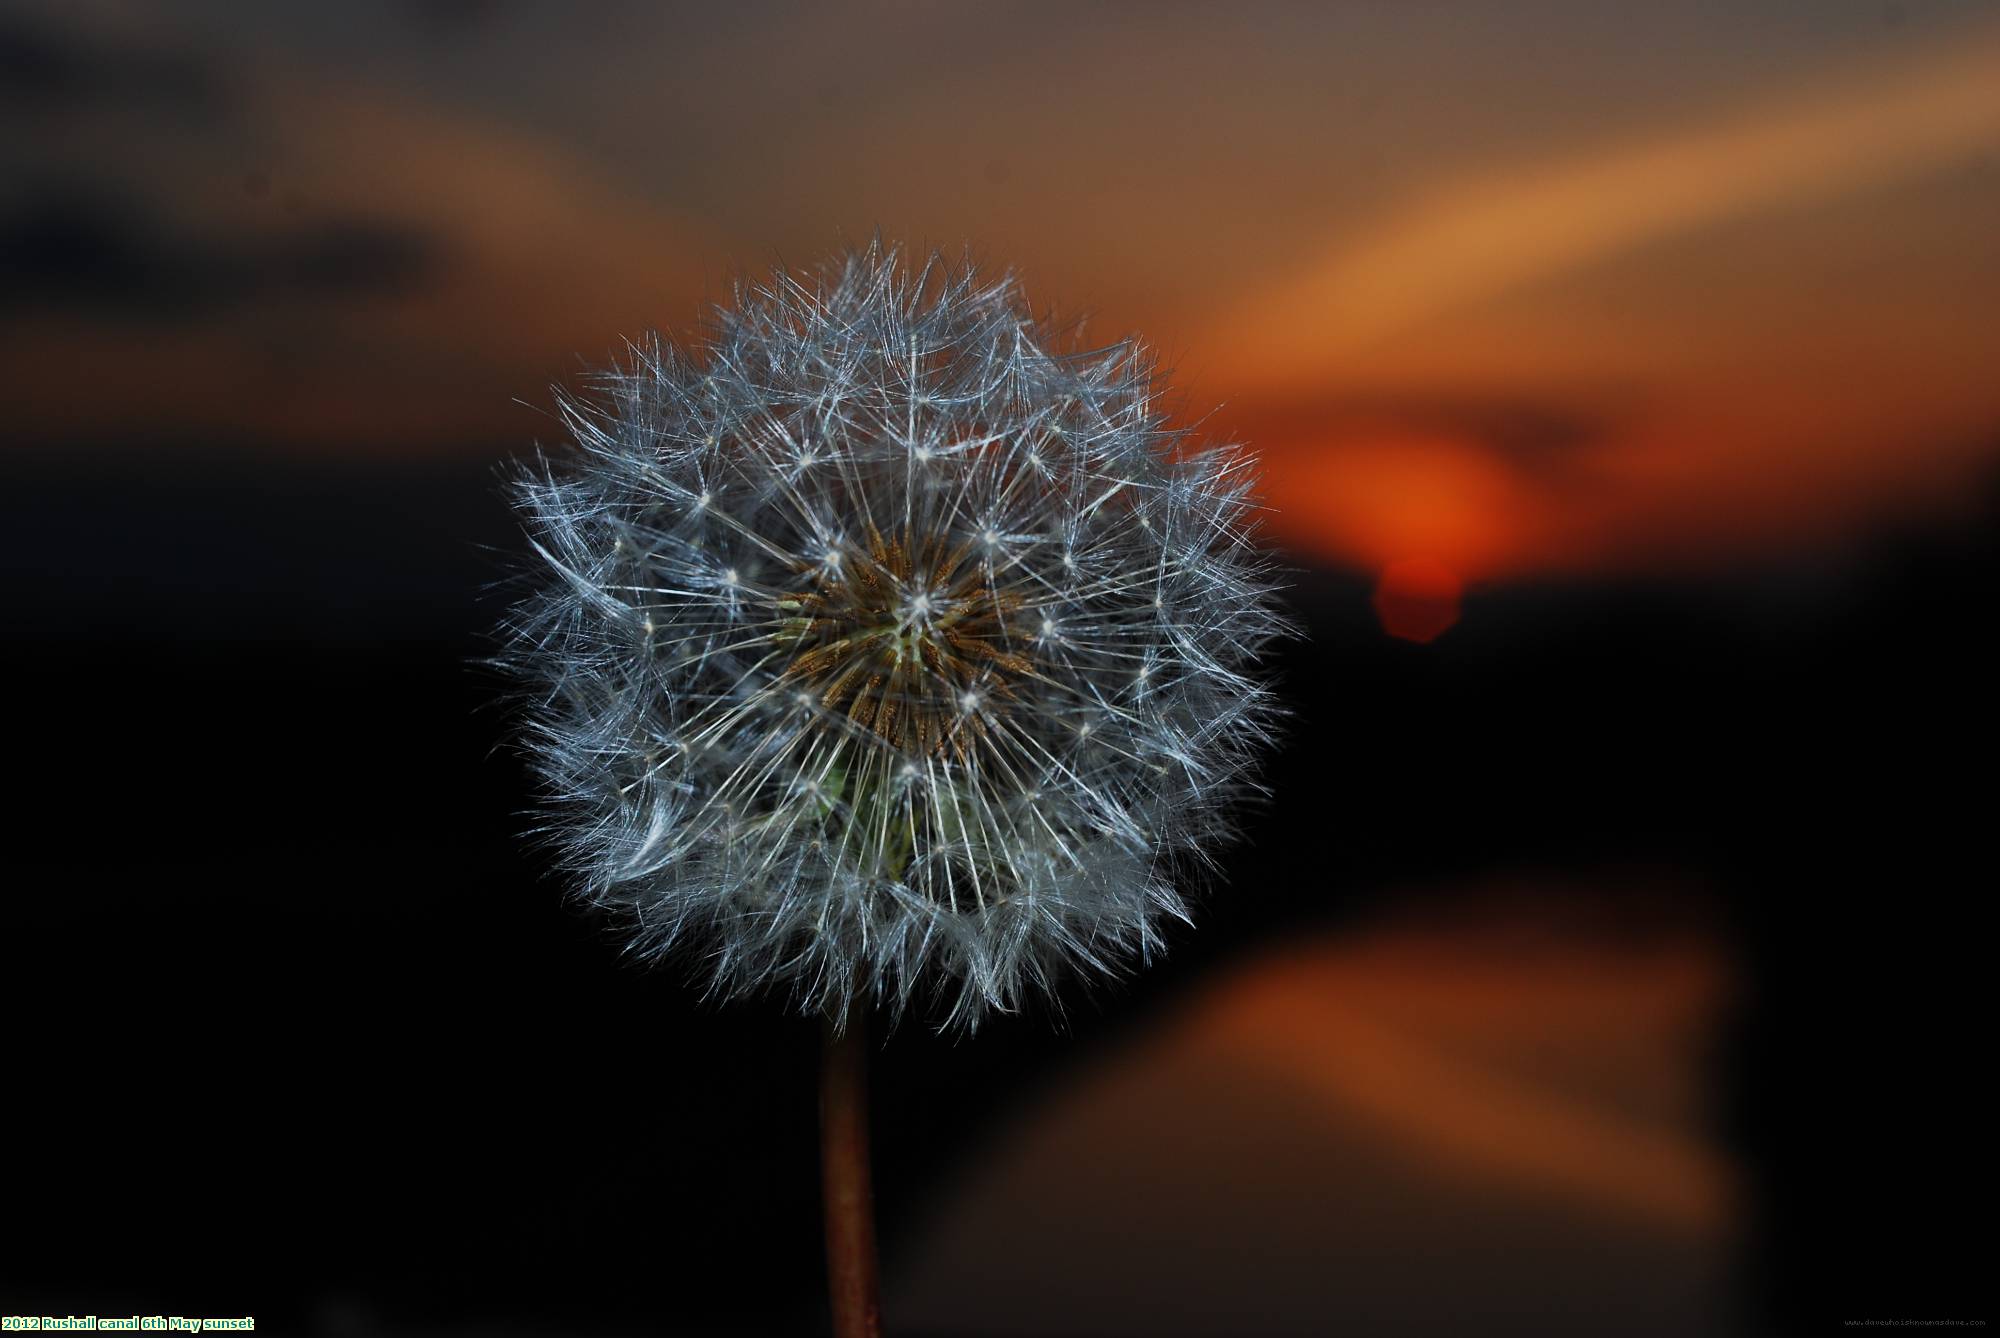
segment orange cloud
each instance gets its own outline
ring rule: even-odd
[[[1214,375],[1233,386],[1295,385],[1326,374],[1358,350],[1506,292],[1570,272],[1658,239],[1746,214],[1909,179],[2000,143],[2000,31],[1992,29],[1895,68],[1864,72],[1794,93],[1725,121],[1633,142],[1581,158],[1487,172],[1445,182],[1287,277],[1229,320],[1215,341]]]

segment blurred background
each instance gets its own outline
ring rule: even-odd
[[[1993,617],[2000,447],[2000,6],[1968,0],[1765,0],[1630,7],[1584,3],[530,5],[499,0],[356,0],[340,5],[19,0],[0,7],[0,527],[14,781],[4,919],[9,1175],[0,1287],[6,1313],[244,1315],[280,1334],[814,1333],[823,1325],[813,1122],[815,1033],[773,1007],[713,1008],[570,911],[519,834],[530,791],[477,658],[519,538],[498,491],[498,462],[557,437],[548,392],[651,328],[684,332],[736,279],[881,233],[1015,266],[1033,302],[1158,347],[1204,432],[1255,444],[1306,638],[1278,659],[1292,733],[1221,887],[1155,970],[957,1041],[908,1024],[877,1050],[877,1154],[888,1321],[899,1334],[1717,1334],[1833,1331],[1846,1319],[1984,1319],[1992,1241],[1982,906],[1993,893]]]

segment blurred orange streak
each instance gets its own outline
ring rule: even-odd
[[[1738,1234],[1732,1171],[1707,1129],[1711,1036],[1731,983],[1719,942],[1684,918],[1601,930],[1603,903],[1560,888],[1499,888],[1370,930],[1302,935],[1252,956],[1024,1105],[957,1175],[941,1178],[921,1229],[910,1232],[891,1290],[910,1327],[993,1333],[1483,1332],[1482,1315],[1538,1316],[1547,1323],[1501,1325],[1513,1332],[1723,1332],[1724,1280]],[[1668,888],[1657,908],[1679,914],[1688,889]]]
[[[1719,1157],[1688,1126],[1699,1124],[1698,1095],[1683,1085],[1725,991],[1725,975],[1714,950],[1692,940],[1641,954],[1568,949],[1513,959],[1422,931],[1406,931],[1356,943],[1331,942],[1269,958],[1218,988],[1196,1009],[1185,1042],[1258,1063],[1311,1089],[1334,1107],[1366,1114],[1397,1140],[1464,1170],[1573,1194],[1643,1217],[1705,1232],[1731,1219],[1731,1179]],[[1626,1069],[1618,1084],[1633,1101],[1633,1074],[1653,1095],[1637,1102],[1654,1108],[1640,1119],[1582,1091],[1574,1073],[1594,1063]],[[1532,1059],[1565,1056],[1572,1089],[1537,1074]]]
[[[1218,381],[1236,387],[1309,384],[1367,345],[1513,289],[1572,271],[1659,238],[1736,216],[1916,175],[2000,144],[2000,29],[1988,28],[1887,69],[1864,70],[1745,112],[1736,119],[1622,145],[1594,155],[1450,180],[1360,237],[1347,240],[1225,321],[1209,345]]]

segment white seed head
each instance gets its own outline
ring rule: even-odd
[[[1282,629],[1271,566],[1251,542],[1250,461],[1235,447],[1193,451],[1160,412],[1155,365],[1136,344],[1082,351],[1066,347],[1028,312],[1016,284],[936,257],[912,268],[878,244],[738,292],[696,354],[652,340],[598,379],[599,394],[560,400],[577,451],[524,469],[513,485],[538,555],[538,590],[514,611],[500,661],[534,688],[525,743],[550,791],[550,838],[584,899],[617,912],[641,956],[691,949],[718,993],[785,988],[805,1010],[839,1012],[858,991],[899,1010],[920,992],[937,996],[947,1021],[968,1027],[1073,973],[1108,973],[1158,950],[1163,921],[1188,916],[1179,882],[1210,854],[1271,730],[1272,699],[1251,668],[1261,647]]]

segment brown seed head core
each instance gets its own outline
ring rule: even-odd
[[[836,561],[810,568],[815,587],[797,597],[799,652],[782,677],[912,758],[950,753],[962,762],[988,729],[992,713],[1013,697],[1013,681],[1033,671],[1032,661],[1012,644],[1009,620],[1025,603],[1020,592],[996,587],[986,564],[972,559],[978,545],[901,537],[891,541],[871,532],[866,550],[846,549]]]

